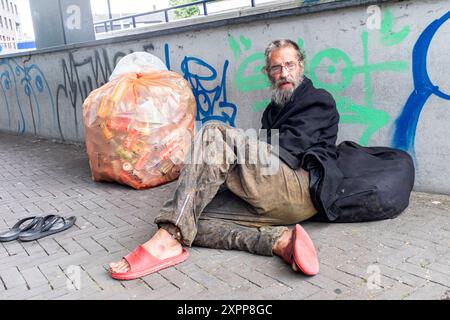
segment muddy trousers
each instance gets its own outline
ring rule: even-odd
[[[309,189],[309,174],[302,169],[292,170],[276,156],[271,145],[245,134],[244,130],[232,128],[221,123],[214,122],[206,125],[195,136],[186,165],[181,173],[173,199],[166,202],[155,222],[159,227],[168,231],[185,246],[198,246],[219,249],[241,250],[260,255],[273,256],[272,249],[275,243],[288,228],[284,225],[296,224],[309,218],[317,213],[310,198]],[[250,205],[252,211],[244,216],[232,215],[215,218],[202,215],[203,211],[216,195],[222,185],[226,186],[230,191]]]

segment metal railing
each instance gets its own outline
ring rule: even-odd
[[[184,4],[163,9],[156,10],[127,16],[105,20],[94,23],[95,32],[97,33],[98,27],[104,28],[104,32],[114,31],[115,22],[119,22],[128,21],[128,24],[134,28],[138,27],[137,26],[137,18],[149,15],[163,13],[165,22],[168,23],[169,21],[169,12],[172,11],[184,8],[197,6],[202,5],[203,7],[203,14],[201,15],[208,16],[207,4],[209,3],[221,1],[222,0],[201,0],[195,2]],[[257,0],[248,0],[253,8],[256,6],[255,1]],[[159,23],[164,21],[157,20],[159,21],[151,21],[146,23]]]

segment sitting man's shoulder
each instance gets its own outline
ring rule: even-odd
[[[336,104],[335,100],[331,93],[330,94],[327,90],[320,88],[316,88],[312,86],[308,91],[306,95],[306,98],[309,103],[319,103],[332,106],[335,106]]]
[[[335,100],[331,93],[330,93],[326,90],[322,88],[316,88],[310,79],[305,77],[304,82],[305,87],[306,85],[306,90],[302,91],[304,92],[305,99],[310,103],[318,103],[318,102],[329,105],[335,105]]]

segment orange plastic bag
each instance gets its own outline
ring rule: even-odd
[[[151,73],[142,74],[128,73],[114,79],[100,88],[93,91],[85,101],[83,107],[83,117],[87,150],[93,179],[97,181],[117,182],[128,185],[136,189],[143,189],[157,186],[177,179],[183,166],[183,161],[188,152],[193,138],[196,109],[195,99],[187,81],[179,74],[169,71],[156,71]]]

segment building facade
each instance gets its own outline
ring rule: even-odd
[[[18,42],[22,39],[23,33],[19,13],[17,4],[15,0],[1,0],[0,9],[0,44],[2,53],[9,52],[15,52],[18,48]]]

